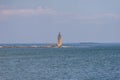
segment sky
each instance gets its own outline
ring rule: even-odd
[[[111,42],[120,43],[120,0],[0,0],[0,43],[56,43],[57,41],[57,36],[60,31],[63,39],[63,43],[70,43],[91,42],[98,42],[102,43],[107,42],[107,43]]]

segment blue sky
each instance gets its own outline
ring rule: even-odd
[[[76,42],[120,42],[120,0],[0,0],[0,43],[56,43],[57,39],[58,32],[61,32],[63,38],[63,42],[65,43]]]

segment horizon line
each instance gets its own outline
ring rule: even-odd
[[[99,43],[97,44],[110,43],[117,43],[115,44],[119,43],[120,43],[120,42],[65,42],[62,44],[77,44],[80,43],[78,44],[84,43],[88,43],[89,45],[89,43],[94,44],[97,43],[95,44]],[[15,43],[9,43],[5,42],[7,43],[0,43],[1,44],[58,44],[56,43],[48,43],[50,42],[46,43],[48,42],[38,43],[39,42],[31,43],[26,43],[28,42],[24,43],[25,42],[21,43],[23,42]]]

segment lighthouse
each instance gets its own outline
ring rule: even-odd
[[[58,40],[57,47],[62,47],[62,37],[60,33],[60,31],[58,35]]]

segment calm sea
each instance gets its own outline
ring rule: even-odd
[[[65,44],[65,46],[69,46],[70,47],[60,48],[0,48],[0,80],[120,80],[120,44],[106,43],[96,44],[98,43],[82,43],[80,44]],[[6,44],[7,45],[21,45],[19,44]],[[23,46],[29,45],[27,44],[21,44]],[[36,44],[30,44],[33,45],[38,45]],[[5,45],[5,44],[1,44],[1,45]]]

